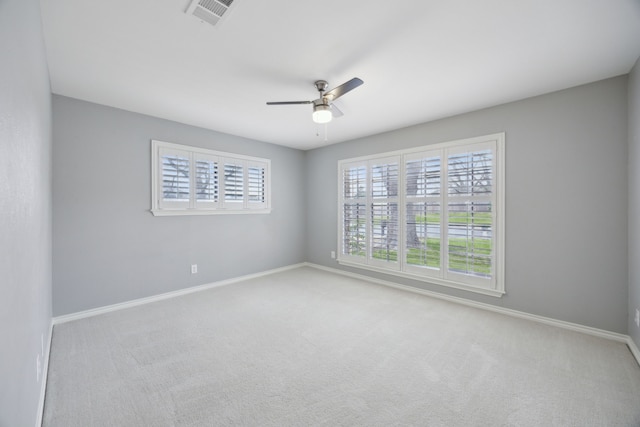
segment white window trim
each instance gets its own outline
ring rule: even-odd
[[[203,215],[238,214],[267,214],[271,212],[271,163],[270,159],[261,158],[211,150],[207,149],[155,140],[151,140],[151,213],[156,216]],[[162,181],[161,152],[173,152],[187,155],[190,160],[190,166],[192,172],[195,159],[202,158],[219,161],[218,170],[222,171],[218,181],[218,201],[209,203],[196,200],[194,191],[195,185],[195,174],[190,172],[190,183],[189,202],[173,202],[162,201]],[[243,165],[244,197],[243,202],[225,203],[224,174],[224,162],[232,162]],[[250,202],[248,188],[248,167],[260,167],[265,169],[264,181],[265,193],[265,203]]]
[[[342,160],[338,161],[338,220],[337,235],[338,251],[337,262],[343,265],[435,284],[500,298],[506,293],[505,284],[505,132],[489,135],[435,144],[408,149]],[[404,253],[406,234],[405,225],[406,205],[405,168],[407,158],[418,153],[449,150],[454,151],[456,147],[465,148],[465,146],[495,144],[494,170],[495,176],[492,190],[493,194],[492,198],[494,218],[494,275],[490,284],[482,284],[482,279],[463,282],[455,280],[456,274],[449,272],[434,276],[425,267],[424,272],[418,272],[416,268],[407,268]],[[369,220],[367,220],[367,255],[363,257],[342,254],[343,224],[343,171],[346,165],[365,165],[367,169],[367,214],[369,214],[370,188],[370,162],[390,158],[398,155],[400,159],[400,169],[398,187],[400,191],[398,197],[399,210],[398,255],[397,267],[393,265],[385,266],[369,258]],[[440,179],[446,179],[446,165],[443,165],[444,176]],[[443,259],[440,266],[447,265]],[[446,163],[446,157],[440,156]],[[446,204],[440,208],[446,209]],[[441,226],[442,231],[447,227]],[[444,201],[448,200],[445,194]]]

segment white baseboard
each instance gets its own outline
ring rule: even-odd
[[[53,323],[54,325],[116,311],[123,309],[142,305],[154,302],[172,298],[217,287],[224,286],[243,281],[273,274],[301,267],[306,263],[300,263],[265,271],[237,277],[207,284],[195,286],[152,296],[96,308],[74,313],[53,317]]]
[[[36,427],[41,427],[43,421],[45,400],[46,392],[46,388],[48,376],[48,371],[51,348],[52,341],[53,327],[53,320],[49,324],[48,339],[46,344],[45,353],[43,356],[43,365],[41,381],[41,387],[38,405],[38,409],[36,423]]]
[[[305,265],[311,267],[358,279],[380,285],[387,286],[420,294],[439,299],[485,310],[549,325],[615,341],[627,344],[640,364],[640,353],[629,336],[600,329],[528,313],[452,296],[396,283],[359,274],[311,263],[305,263]],[[635,354],[633,348],[631,348],[632,344],[635,349]]]

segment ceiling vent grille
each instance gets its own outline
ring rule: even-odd
[[[202,21],[206,22],[214,26],[218,25],[234,2],[234,0],[193,0],[188,7],[185,13],[193,15]]]

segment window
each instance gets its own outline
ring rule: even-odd
[[[153,215],[183,215],[237,213],[270,213],[270,160],[215,151],[153,140],[152,145],[152,210]]]
[[[341,264],[369,269],[495,296],[504,295],[504,133],[360,158],[341,160],[338,165],[339,175],[339,243],[338,260]]]

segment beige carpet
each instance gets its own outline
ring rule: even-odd
[[[59,325],[54,328],[44,419],[45,427],[132,426],[585,426],[640,426],[640,368],[624,344],[459,305],[361,281],[306,267],[171,299]]]

